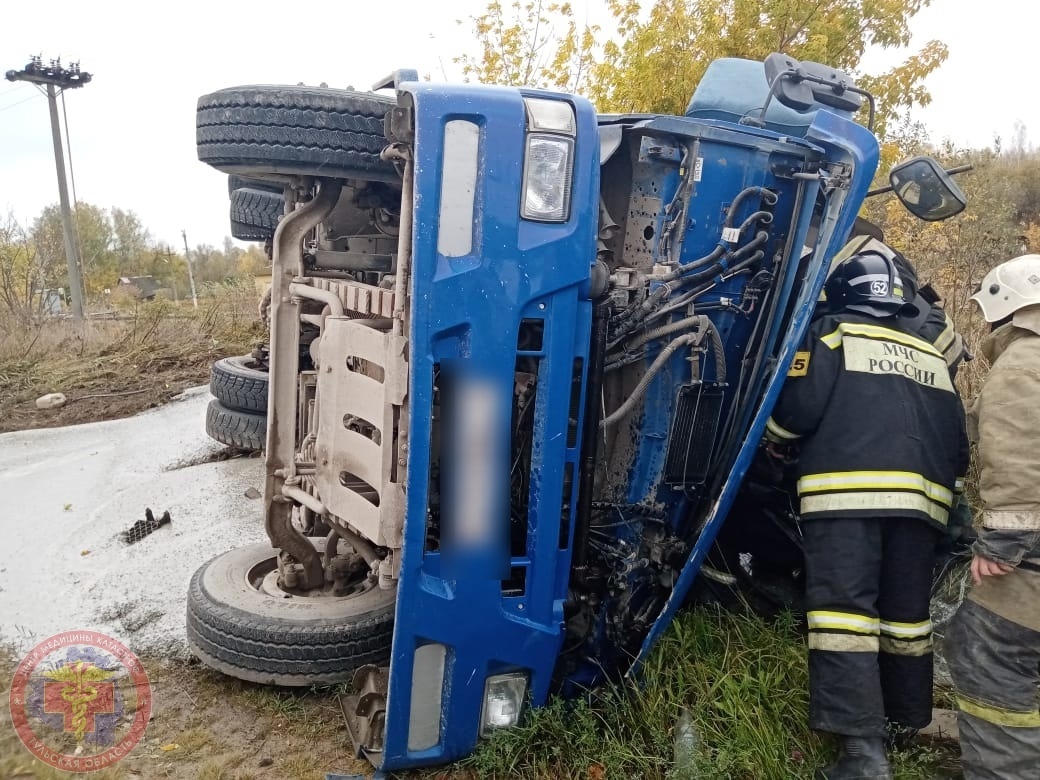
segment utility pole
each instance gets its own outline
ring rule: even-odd
[[[184,243],[185,253],[185,257],[187,265],[193,305],[196,310],[198,307],[198,303],[190,253],[186,236],[186,231],[182,228],[182,236]]]
[[[53,143],[59,190],[59,198],[73,314],[75,320],[82,321],[85,316],[85,297],[78,243],[75,238],[75,232],[68,194],[65,165],[56,100],[59,91],[81,87],[92,80],[92,75],[81,71],[78,63],[72,63],[68,69],[61,67],[60,59],[51,60],[49,66],[43,66],[41,56],[34,56],[22,71],[7,70],[6,77],[8,81],[25,81],[45,89],[49,104]]]

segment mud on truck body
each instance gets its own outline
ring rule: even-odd
[[[851,118],[865,97],[844,74],[774,54],[764,63],[728,59],[712,64],[683,116],[599,116],[583,98],[530,89],[430,84],[402,71],[376,89],[394,88],[397,97],[301,87],[244,87],[218,91],[198,101],[199,158],[225,172],[282,183],[286,210],[273,237],[273,284],[264,522],[271,544],[233,550],[203,565],[191,581],[186,625],[191,649],[205,664],[239,678],[281,685],[352,682],[343,704],[355,750],[385,770],[440,763],[464,756],[491,729],[514,725],[525,707],[636,670],[686,598],[738,493],[835,253],[845,243],[879,162],[874,134]]]

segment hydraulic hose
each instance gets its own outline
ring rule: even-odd
[[[686,285],[698,279],[710,278],[717,270],[724,270],[718,262],[726,255],[726,248],[720,244],[708,255],[690,263],[679,266],[667,274],[659,278],[665,281],[680,279],[682,284]],[[728,260],[739,260],[767,242],[769,237],[768,233],[764,230],[758,232],[754,238],[746,244],[732,251],[729,256]],[[756,212],[756,214],[765,214],[772,218],[767,212]],[[693,271],[701,271],[693,276],[689,275]],[[750,216],[746,224],[753,224]]]
[[[703,318],[701,315],[697,315],[679,320],[644,332],[635,337],[632,341],[625,345],[627,350],[635,350],[647,343],[651,341],[676,332],[693,329],[696,326],[700,325]]]
[[[718,275],[730,275],[733,270],[748,267],[747,254],[764,244],[768,238],[768,234],[764,231],[760,231],[756,238],[730,255],[729,260],[738,262],[726,265],[718,263],[703,269],[693,274],[684,275],[679,282],[684,287],[698,284],[709,280]],[[760,249],[752,257],[758,256],[760,260],[762,254]]]
[[[627,399],[613,412],[601,421],[600,427],[607,428],[615,424],[627,414],[644,395],[650,383],[672,355],[681,347],[698,343],[699,334],[688,333],[679,336],[671,341],[658,355]]]
[[[763,187],[757,186],[753,186],[744,189],[735,197],[728,210],[724,223],[724,227],[732,227],[739,208],[746,199],[750,197],[757,196],[761,197],[766,204],[771,206],[776,204],[777,200],[777,194]]]
[[[727,376],[726,357],[721,337],[713,322],[706,316],[704,316],[705,324],[703,331],[711,340],[711,347],[715,363],[715,379],[718,384],[725,384]]]
[[[668,273],[659,278],[665,281],[677,279],[685,274],[702,267],[713,264],[723,257],[729,248],[720,242],[709,254],[685,264],[679,265]]]
[[[748,216],[739,227],[738,229],[741,233],[748,228],[757,223],[760,222],[767,225],[772,223],[773,219],[772,213],[767,211],[757,211]]]
[[[755,250],[763,246],[768,241],[769,235],[767,231],[760,230],[751,241],[733,251],[730,256],[730,260],[740,260]]]
[[[725,274],[722,278],[727,279],[740,272],[745,270],[761,261],[766,256],[762,250],[758,250],[751,256],[733,265]]]
[[[655,321],[670,314],[694,301],[698,297],[714,287],[715,282],[701,286],[685,292],[666,306],[662,307],[646,318],[645,324]],[[697,307],[699,311],[712,310],[710,309],[719,307],[715,305]]]
[[[707,255],[676,267],[656,280],[665,282],[653,291],[641,304],[627,308],[615,317],[612,323],[622,336],[632,330],[637,323],[641,321],[664,299],[679,287],[701,282],[727,269],[719,266],[719,261],[726,257],[730,247],[721,241]],[[768,189],[756,186],[744,189],[737,195],[727,211],[724,226],[730,228],[741,204],[749,197],[758,196],[768,205],[774,205],[777,201],[777,195]],[[760,230],[749,243],[729,253],[730,259],[739,260],[768,240],[768,233]],[[772,222],[773,216],[769,211],[759,210],[752,213],[738,228],[741,233],[749,227],[760,222],[767,224]],[[694,271],[699,272],[691,276]]]
[[[634,350],[651,341],[678,331],[688,330],[696,326],[696,333],[699,344],[705,336],[710,337],[712,350],[716,371],[716,379],[720,384],[726,381],[726,370],[725,356],[721,337],[711,319],[704,315],[695,315],[654,329],[642,334],[635,339],[627,347]]]

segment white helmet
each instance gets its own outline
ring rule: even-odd
[[[982,281],[980,289],[972,298],[979,306],[986,321],[992,323],[1006,318],[1024,307],[1040,304],[1040,254],[1028,254],[1006,261],[990,271]]]

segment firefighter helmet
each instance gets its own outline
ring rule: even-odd
[[[831,311],[851,310],[879,317],[894,316],[908,305],[904,296],[903,283],[893,262],[890,258],[876,251],[867,251],[852,255],[835,268],[826,282],[826,298]]]
[[[1040,254],[1028,254],[1006,261],[990,271],[982,281],[980,289],[972,298],[979,306],[986,321],[990,323],[1005,319],[1026,306],[1040,305]]]

